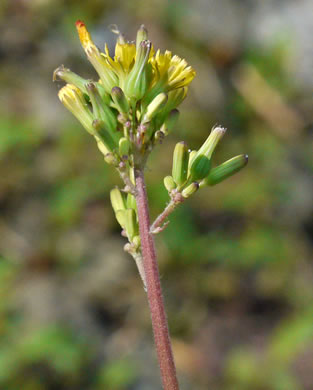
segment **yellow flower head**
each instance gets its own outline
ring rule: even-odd
[[[117,42],[115,48],[115,54],[113,58],[110,55],[106,44],[104,53],[99,50],[93,42],[85,24],[81,21],[77,21],[76,25],[81,43],[90,61],[93,65],[99,75],[102,84],[108,93],[113,87],[118,86],[124,90],[126,81],[130,73],[134,73],[132,78],[146,77],[144,90],[148,97],[141,97],[142,93],[137,95],[148,103],[157,95],[163,92],[168,93],[169,91],[188,86],[195,76],[195,70],[186,63],[188,62],[167,50],[163,54],[159,49],[156,54],[151,44],[148,54],[148,58],[143,57],[138,59],[138,53],[142,52],[140,43],[146,41],[147,33],[143,25],[138,31],[136,44],[131,42],[126,42],[117,29],[115,31],[118,35]],[[132,69],[137,66],[139,74]],[[135,61],[141,61],[139,64]]]

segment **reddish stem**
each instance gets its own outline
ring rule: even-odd
[[[138,212],[139,226],[143,259],[143,263],[146,280],[147,293],[149,304],[153,330],[155,343],[161,374],[162,381],[164,390],[179,390],[172,350],[171,345],[166,315],[164,305],[155,250],[154,240],[150,232],[150,223],[148,203],[144,179],[143,171],[139,169],[135,170],[136,188],[136,197]]]

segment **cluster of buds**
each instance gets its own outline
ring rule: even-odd
[[[231,159],[216,167],[212,168],[212,155],[219,141],[223,136],[227,129],[218,126],[213,128],[207,139],[198,151],[194,150],[188,150],[187,146],[185,142],[180,142],[176,144],[173,155],[172,176],[165,176],[164,181],[165,187],[168,191],[171,198],[176,199],[180,202],[184,199],[189,197],[193,194],[200,188],[206,186],[212,186],[221,182],[242,169],[248,162],[248,155],[239,155]],[[182,197],[177,196],[178,194]]]

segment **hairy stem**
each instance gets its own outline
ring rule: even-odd
[[[140,168],[135,170],[136,190],[136,197],[138,212],[139,226],[143,259],[143,265],[145,274],[147,291],[153,330],[155,343],[161,374],[162,381],[164,390],[179,390],[179,388],[169,334],[160,281],[153,236],[150,232],[150,222],[148,204],[143,172]]]
[[[164,230],[165,227],[167,226],[168,222],[165,222],[169,215],[175,210],[178,205],[184,201],[184,199],[181,195],[180,193],[176,193],[172,195],[171,194],[171,199],[167,206],[166,206],[164,210],[156,219],[151,226],[150,231],[152,234],[156,234]]]

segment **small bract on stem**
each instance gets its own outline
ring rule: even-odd
[[[195,75],[193,68],[184,60],[167,50],[163,53],[155,49],[149,40],[147,31],[143,25],[138,30],[135,43],[126,41],[115,25],[114,31],[118,36],[114,56],[110,55],[107,44],[103,53],[96,47],[83,21],[77,21],[76,25],[81,43],[88,59],[98,73],[98,80],[93,81],[84,79],[62,65],[53,73],[53,80],[61,79],[67,83],[58,93],[59,98],[64,105],[94,138],[105,162],[117,170],[124,184],[121,190],[117,187],[111,190],[110,197],[113,210],[117,220],[121,227],[121,234],[128,240],[124,248],[134,259],[147,293],[156,347],[164,390],[179,390],[161,288],[153,235],[164,230],[168,223],[167,218],[177,207],[201,188],[215,185],[242,169],[247,164],[247,155],[239,155],[212,169],[212,156],[216,147],[226,130],[219,126],[213,128],[207,139],[199,149],[190,151],[185,142],[179,142],[175,147],[173,155],[172,174],[164,177],[164,184],[169,194],[169,204],[150,226],[149,209],[144,177],[144,171],[149,155],[156,145],[161,144],[177,122],[179,112],[177,108],[186,97],[189,85]]]

